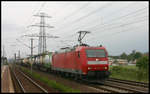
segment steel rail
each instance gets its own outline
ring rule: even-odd
[[[92,85],[89,86],[93,87],[97,89],[101,89],[108,92],[113,93],[122,93],[122,92],[115,90],[109,88],[96,85],[94,86],[95,85],[90,86]]]
[[[19,80],[14,72],[14,71],[11,70],[13,74],[14,75],[16,80],[17,80],[18,83],[21,88],[21,90],[24,92],[22,93],[26,93],[25,88],[24,90],[23,86]]]
[[[111,84],[107,83],[104,83],[104,87],[105,86],[107,86],[118,89],[125,91],[136,93],[147,93],[147,91],[137,90],[133,88],[123,87],[122,87],[118,85]],[[103,90],[105,90],[109,92],[120,93],[120,91],[114,90],[112,91],[108,88],[102,87],[98,87],[98,88],[97,87],[97,86],[93,88],[95,88],[99,89],[97,88],[101,89],[100,88]],[[74,81],[76,82],[84,84],[89,86],[92,87],[94,86],[90,86],[90,83],[89,85],[90,81],[88,84],[87,82],[89,81],[84,81],[82,80],[81,82],[81,78],[80,80]],[[103,84],[103,83],[99,83],[102,84]],[[99,84],[98,82],[97,84]],[[84,82],[85,83],[83,83],[83,82]]]
[[[111,81],[123,83],[127,84],[134,85],[142,86],[148,88],[148,83],[139,82],[127,80],[118,79],[114,78],[111,78],[107,80],[110,81]]]
[[[149,93],[145,91],[139,90],[132,88],[125,87],[123,86],[122,88],[122,86],[110,83],[104,83],[104,85],[113,87],[125,90],[130,91],[134,93]]]
[[[100,89],[107,92],[114,93],[122,93],[122,92],[108,88],[104,87],[101,87],[105,85],[102,84],[105,84],[100,82],[99,84],[103,85],[102,86],[96,84],[98,83],[94,83],[88,80],[83,79],[81,80],[80,80],[75,81],[81,84],[87,85],[91,87],[96,89]]]
[[[48,91],[43,88],[38,84],[26,75],[22,72],[20,70],[19,72],[25,76],[23,77],[25,77],[36,86],[38,87],[43,91],[45,92],[43,93],[48,93]]]

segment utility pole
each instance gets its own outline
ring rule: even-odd
[[[33,40],[35,39],[31,38],[30,41],[31,39],[31,46],[29,46],[21,42],[20,40],[16,39],[18,42],[22,43],[22,44],[30,49],[31,49],[31,56],[33,56],[33,49],[36,47],[33,47]]]
[[[20,49],[18,52],[18,59],[20,59]]]
[[[27,47],[31,49],[31,74],[32,72],[32,67],[33,59],[32,61],[33,55],[33,49],[36,47],[33,47],[33,40],[35,39],[31,38],[30,41],[31,39],[31,46],[29,46],[25,44],[23,44],[20,40],[16,39],[17,41],[21,43]]]
[[[15,60],[14,61],[14,65],[16,62],[16,52],[14,55]]]
[[[5,57],[4,54],[4,44],[3,47],[3,57]]]
[[[18,63],[20,60],[20,49],[18,52]]]
[[[33,38],[31,38],[31,72],[32,74],[32,70],[33,58]]]
[[[33,38],[31,38],[31,58],[33,55]]]
[[[4,54],[4,44],[3,46],[2,57],[3,57],[2,60],[3,65],[4,63],[4,57],[5,59]]]
[[[87,33],[91,33],[88,31],[79,31],[78,34],[79,32],[78,42],[79,40],[79,45],[80,45],[84,44],[82,42],[83,37],[84,38]],[[83,34],[83,35],[82,36],[82,34]]]

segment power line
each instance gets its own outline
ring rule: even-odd
[[[108,26],[112,25],[116,25],[113,23],[111,24],[103,24],[99,27],[103,27],[102,26],[104,27],[105,25],[110,25]],[[144,9],[146,8],[143,8],[139,10],[135,12],[135,11],[131,13],[135,13],[143,10]],[[95,28],[95,30],[97,25],[93,27],[90,29]],[[120,17],[119,18],[123,17],[127,17],[124,15]],[[118,18],[116,18],[112,20],[118,19]],[[112,22],[112,21],[113,20],[109,21]],[[75,31],[77,29],[76,27]],[[129,14],[131,14],[130,12]],[[146,17],[145,15],[144,17]],[[121,20],[120,18],[119,20]],[[136,13],[136,15],[137,15],[137,14]],[[129,16],[129,15],[128,14],[128,16]],[[139,16],[139,15],[138,14],[138,16]],[[135,16],[134,17],[135,19]],[[138,19],[139,19],[139,18],[138,17]],[[103,26],[103,25],[104,25],[104,26]]]
[[[73,17],[75,13],[78,14],[76,13],[80,13],[78,12],[85,8],[90,4],[88,3],[82,6],[76,10],[74,11],[70,14],[62,19],[60,19],[62,20],[57,23],[63,22],[61,21],[68,22],[66,20],[70,18],[72,15]],[[57,29],[64,27],[64,25],[62,25],[62,26]]]
[[[71,22],[73,23],[73,24],[69,24],[70,26],[74,24],[74,23],[79,22],[89,16],[92,15],[98,11],[99,11],[107,7],[107,6],[111,6],[113,4],[111,3],[112,4],[108,3],[104,5],[93,11],[89,13],[88,14],[78,18],[79,19],[77,19]]]
[[[40,13],[42,9],[42,7],[43,9],[46,4],[46,0],[43,4],[42,2],[40,9],[36,12],[39,13]]]
[[[118,11],[123,9],[126,8],[128,8],[130,4],[122,8],[118,8],[120,9],[117,11],[113,11],[114,12],[110,14],[112,14],[117,13],[115,12],[120,13]],[[81,27],[84,27],[86,25],[84,24],[83,26],[79,25],[81,26],[75,29],[75,30]],[[92,22],[89,23],[92,23],[98,20],[96,18],[93,22],[93,19]],[[134,4],[135,4],[135,3],[134,2]],[[109,15],[109,14],[108,13],[108,15]]]
[[[139,20],[127,23],[120,24],[120,25],[109,28],[106,29],[110,29],[112,30],[114,28],[118,28],[129,25],[134,24],[138,22],[142,22],[148,20],[146,19],[141,19],[143,20]],[[101,29],[102,31],[103,29],[104,28]],[[94,31],[95,32],[98,30]],[[104,29],[104,30],[105,30],[105,29]]]
[[[137,21],[133,21],[128,23],[124,23],[114,26],[113,26],[114,25],[116,24],[113,24],[112,26],[114,27],[111,27],[111,25],[110,25],[106,26],[104,27],[104,25],[102,29],[102,27],[97,27],[100,28],[102,31],[104,29],[105,30],[105,28],[106,27],[108,27],[106,29],[110,29],[116,28],[128,25],[132,24],[143,21],[143,20],[135,20]],[[145,17],[140,17],[143,18],[149,17],[147,16],[143,16]],[[98,31],[96,30],[94,31],[92,32],[94,32]],[[96,29],[97,29],[97,28],[93,28]],[[143,19],[145,20],[147,19]]]
[[[37,8],[33,10],[32,14],[39,13],[46,4],[46,2],[44,2],[44,4],[43,2],[38,10],[37,9]],[[31,23],[32,24],[35,20],[35,19],[34,17],[32,21],[31,22],[32,15],[26,24]],[[36,11],[37,11],[37,12],[36,13]]]
[[[142,22],[145,21],[146,19],[143,19],[143,20],[138,20],[133,22],[125,23],[114,27],[109,28],[109,29],[113,29],[113,28],[119,28],[119,27],[126,26],[131,24],[134,24],[138,22]],[[74,34],[69,35],[68,37],[72,37]],[[97,34],[97,33],[94,33],[94,34]],[[108,29],[108,28],[107,28]],[[104,32],[104,31],[103,31]]]
[[[74,14],[75,14],[83,9],[89,5],[89,3],[86,4],[82,6],[76,10],[74,11],[70,14],[62,19],[63,20],[59,22],[62,22],[64,19],[66,22],[66,19],[72,16],[74,16]]]
[[[137,12],[139,12],[146,9],[148,7],[144,7],[144,8],[138,10],[127,14],[119,17],[117,18],[115,18],[107,22],[111,22],[115,20],[119,20],[117,19],[122,20],[120,18],[126,17]],[[94,28],[100,24],[98,24],[93,27],[91,28]],[[104,25],[106,24],[101,24]]]
[[[110,35],[111,35],[114,34],[112,35],[120,33],[130,30],[134,31],[132,30],[134,29],[128,28],[128,29],[121,31],[123,30],[109,34]],[[92,39],[97,38],[95,36],[90,38],[88,39]],[[147,21],[145,20],[141,20],[140,22]],[[106,35],[104,35],[101,37],[106,37]],[[135,21],[133,24],[136,23]],[[137,29],[136,27],[135,29]],[[131,23],[130,22],[130,24],[131,24]]]
[[[124,26],[130,24],[130,23],[132,24],[132,23],[135,23],[140,21],[135,21],[135,22],[129,22],[129,23],[125,23],[120,25],[120,24],[116,26],[113,26],[113,25],[115,25],[115,24],[112,24],[113,27],[111,27],[111,24],[103,24],[104,26],[101,26],[97,28],[100,28],[103,27],[102,30],[105,29],[106,26],[105,25],[109,25],[107,26],[107,29],[116,28],[116,27],[120,27],[124,25]],[[73,36],[76,36],[74,34],[69,35],[65,37],[73,37]],[[147,16],[141,17],[141,18],[147,17]],[[73,30],[74,32],[75,30]],[[140,18],[137,18],[140,19]],[[96,29],[96,28],[93,28]],[[110,27],[111,27],[111,28]],[[86,29],[87,30],[87,29]],[[97,31],[97,30],[96,30]],[[95,32],[95,31],[94,31]]]
[[[112,5],[112,3],[108,3],[104,5],[93,11],[89,13],[88,14],[83,16],[72,22],[73,23],[75,23],[81,21],[82,18],[82,20],[89,16],[94,14],[95,13],[104,9],[107,7]]]
[[[131,12],[125,15],[119,17],[119,18],[115,18],[111,20],[108,21],[111,22],[114,20],[116,21],[117,19],[122,20],[120,18],[130,16],[128,15],[134,14],[141,11],[146,9],[148,7],[143,7],[145,8],[142,8],[133,12]],[[90,28],[94,28],[98,26],[100,24],[98,24],[93,27]],[[80,27],[76,28],[75,30],[79,28]],[[106,24],[101,24],[104,25]],[[72,24],[71,23],[71,25],[72,25]],[[87,29],[88,29],[88,28],[87,27]]]
[[[96,27],[97,25],[93,27],[90,27],[90,29],[94,29],[93,28],[95,29],[104,27],[103,28],[110,26],[108,27],[110,27],[117,24],[111,23],[109,23],[111,24],[102,24],[98,27]],[[73,30],[71,31],[77,31],[75,30],[79,29],[79,27]],[[139,18],[141,18],[148,17],[146,16],[142,17]],[[88,29],[89,31],[89,28],[85,29],[87,30]],[[136,17],[135,15],[134,18]],[[121,20],[123,19],[118,19]],[[139,19],[138,17],[137,19]],[[118,21],[118,20],[117,19],[117,21]],[[112,22],[112,21],[111,20],[111,22]],[[119,24],[120,24],[120,23],[119,22]]]
[[[126,18],[127,19],[128,18],[128,21],[129,19],[134,18],[135,19],[137,16],[140,16],[139,14],[138,15],[136,14],[136,15],[134,15],[134,17],[130,17],[133,16],[133,15],[131,15],[130,16],[128,15],[128,16],[126,16],[121,19],[121,18],[118,19],[117,17],[114,21],[113,20],[110,20],[108,22],[112,22],[110,24],[101,24],[102,27],[104,25],[105,26],[105,25],[109,25],[110,26],[110,25],[114,25],[114,23],[113,22],[115,21],[115,22],[120,20],[122,20]],[[96,28],[99,25],[98,23],[97,25],[90,27],[89,29],[91,29],[91,28]],[[144,11],[143,12],[144,12]],[[143,13],[142,14],[143,14]],[[136,15],[137,15],[137,16]]]
[[[18,39],[16,39],[16,40],[25,46],[29,48],[31,47],[26,44],[22,42]]]

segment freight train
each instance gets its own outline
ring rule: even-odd
[[[59,51],[51,53],[46,53],[48,54],[34,56],[33,63],[33,67],[35,66],[39,69],[41,70],[48,71],[69,77],[72,77],[76,79],[81,79],[100,80],[104,80],[108,78],[110,74],[109,70],[108,59],[108,54],[105,48],[106,47],[100,46],[96,47],[92,47],[85,45],[81,45],[79,46],[75,46],[71,48],[69,47],[61,48]],[[30,62],[30,61],[29,57],[28,59],[24,59],[24,63]],[[47,67],[42,65],[44,65],[45,64],[49,66]]]

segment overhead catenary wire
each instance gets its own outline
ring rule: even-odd
[[[148,17],[149,16],[145,16],[141,18],[145,18],[143,19],[138,19],[140,20],[132,21],[127,23],[123,23],[116,26],[110,27],[109,25],[106,29],[110,29],[117,28],[130,25],[132,24],[136,24],[146,20],[148,19],[144,19]],[[105,30],[105,28],[101,28],[102,31],[104,29]],[[92,32],[95,32],[99,29],[96,30]]]
[[[108,34],[100,35],[99,37],[103,38],[102,37],[107,37],[107,35],[114,35],[119,33],[123,33],[124,32],[130,31],[131,30],[134,31],[134,29],[137,29],[137,28],[134,28],[134,29],[131,28],[129,28],[125,30],[121,30],[116,32],[108,33]],[[96,37],[95,36],[87,39],[95,39]],[[147,20],[142,20],[138,22],[143,22]],[[135,24],[136,22],[132,23],[132,24]],[[102,33],[102,32],[99,32]],[[130,23],[131,24],[131,23]]]
[[[139,9],[133,12],[131,12],[127,14],[120,17],[119,17],[120,19],[121,17],[124,19],[125,17],[128,17],[129,18],[131,14],[132,16],[136,14],[137,15],[136,13],[138,13],[139,14],[139,11],[141,13],[142,10],[142,13],[143,13],[143,10],[145,10],[148,7],[142,8],[142,9]],[[128,24],[134,24],[138,22],[142,22],[146,20],[142,20],[142,21],[135,21],[135,22],[124,23],[124,26],[127,26]],[[122,25],[123,26],[122,24],[116,27],[120,27]],[[118,18],[112,19],[112,20],[118,19]],[[105,25],[109,25],[109,24],[105,24]],[[144,17],[147,17],[147,16],[144,16]],[[66,36],[69,37],[69,36]],[[138,15],[139,16],[139,15]],[[135,16],[134,16],[135,17]],[[132,18],[132,17],[131,18]],[[122,19],[121,19],[122,20]],[[114,27],[113,27],[114,28]],[[70,35],[71,36],[71,35]]]
[[[109,26],[109,23],[106,29],[108,30],[109,29],[114,29],[112,28],[116,29],[114,28],[120,28],[120,27],[129,25],[134,24],[138,22],[145,21],[147,19],[142,19],[144,20],[139,20],[126,23],[120,24],[119,22],[119,25],[113,24],[116,25],[116,26],[111,25],[114,27]],[[104,28],[98,27],[101,28],[95,31],[92,31],[93,34],[97,34],[96,31],[97,31],[100,30],[98,31],[103,30],[104,32],[105,28],[104,26]],[[67,38],[75,36],[76,33],[72,33],[74,34],[71,34],[67,36],[64,37],[66,38],[69,37]],[[148,17],[146,16],[142,17],[140,18],[143,18]]]
[[[120,13],[118,11],[121,11],[123,9],[127,9],[128,8],[130,4],[126,6],[118,9],[117,11],[110,12],[112,14],[117,13],[115,12]],[[87,25],[85,24],[81,25],[83,26],[79,25],[81,26],[77,28],[73,30],[73,31],[81,27],[85,27]],[[94,22],[95,24],[95,21],[99,20],[96,18],[97,19],[93,20],[90,22],[88,23],[93,23]],[[135,2],[134,4],[136,4]],[[100,20],[102,20],[101,18]],[[109,17],[109,14],[108,15]]]
[[[110,20],[108,22],[118,21],[118,20],[121,20],[124,19],[126,17],[130,16],[130,15],[135,15],[135,13],[137,13],[142,11],[145,10],[147,7],[142,8],[135,11],[134,11],[116,18],[114,18],[114,19]],[[100,24],[98,24],[93,27],[91,27],[86,29],[95,28]],[[73,30],[79,29],[79,27]],[[106,24],[101,24],[101,25],[106,25]],[[73,24],[70,24],[73,25]],[[136,15],[137,15],[137,14]],[[121,18],[122,18],[122,19]],[[112,23],[113,24],[113,23]],[[109,25],[109,24],[108,24]],[[82,28],[83,28],[83,27]]]
[[[132,16],[135,15],[135,13],[139,12],[143,10],[145,10],[146,6],[145,8],[140,9],[136,11],[132,12],[122,16],[114,18],[114,19],[108,21],[109,23],[112,22],[110,23],[112,24],[100,24],[100,26],[107,25],[113,25],[115,23],[111,23],[114,21],[116,22],[117,21],[121,20],[125,18],[132,15]],[[96,25],[89,28],[86,29],[96,28],[99,24]],[[138,13],[138,15],[136,14],[138,16],[140,15]],[[136,16],[133,17],[135,18]],[[142,11],[142,13],[143,13],[143,12]],[[121,18],[122,18],[122,19],[121,19]]]
[[[146,9],[148,7],[144,7],[146,8],[143,8],[133,12],[127,14],[113,19],[108,21],[109,22],[111,22],[115,20],[115,21],[118,20],[116,21],[120,20],[124,19],[126,17],[131,15],[131,14],[135,15],[134,14],[141,11]],[[93,27],[91,28],[94,28],[100,24],[98,24]],[[104,25],[106,24],[101,24]],[[137,15],[138,14],[136,14],[136,15]],[[121,18],[122,18],[123,19],[121,19]]]
[[[136,32],[134,30],[138,31],[142,31],[142,30],[138,28],[133,28],[135,29],[131,28],[133,29],[129,28],[131,29],[122,30],[115,32],[107,34],[103,34],[105,35],[101,36],[100,35],[101,39],[108,38],[108,37],[105,36],[109,36],[109,38],[114,36],[121,33],[130,32]],[[96,38],[96,37],[95,36],[95,38]],[[94,38],[93,37],[93,39],[94,39]]]
[[[112,29],[110,30],[115,29],[117,28],[117,29],[121,27],[129,25],[134,24],[138,22],[142,22],[148,20],[146,19],[141,19],[143,20],[139,20],[127,23],[121,24],[120,25],[109,28],[109,30]],[[96,37],[94,36],[90,38],[87,39],[92,39]],[[104,32],[104,31],[102,27],[103,32],[102,30],[100,33]],[[70,37],[74,34],[72,34],[67,37]],[[99,33],[95,33],[93,34],[97,34]],[[107,29],[108,29],[108,28],[107,27]],[[96,29],[96,31],[97,31],[97,30]],[[106,32],[106,31],[105,30],[105,32]],[[93,33],[93,32],[92,31],[92,33]]]
[[[104,30],[103,29],[105,30],[105,27],[107,28],[106,29],[109,29],[118,28],[122,26],[125,26],[137,23],[138,22],[140,22],[144,20],[148,20],[146,19],[141,19],[143,20],[139,19],[141,20],[132,21],[128,23],[123,22],[125,23],[118,23],[120,24],[115,26],[111,25],[113,26],[112,28],[110,25],[104,27],[103,28],[101,27],[97,27],[101,29],[100,30]],[[98,29],[94,31],[93,32],[93,33],[97,31],[100,29],[95,28],[93,29]],[[148,16],[143,16],[145,17],[140,17],[143,18],[148,18]],[[114,23],[114,25],[115,25],[115,24]]]
[[[29,48],[31,47],[26,44],[22,42],[18,39],[16,39],[16,40],[25,46]]]
[[[117,17],[111,20],[109,20],[106,22],[102,24],[98,24],[94,26],[87,28],[88,29],[97,28],[97,26],[102,26],[105,25],[103,26],[108,25],[114,25],[113,21],[114,22],[116,22],[122,20],[126,18],[127,19],[128,17],[128,20],[132,18],[134,18],[134,19],[139,16],[141,15],[133,13],[131,16],[131,14],[126,16],[125,15],[118,17],[120,18]],[[139,14],[144,14],[142,13],[146,11],[144,11],[141,13]],[[105,24],[105,23],[109,23],[109,24]],[[139,12],[139,11],[138,10],[138,12]],[[135,17],[132,17],[133,16]],[[94,21],[93,20],[93,22],[94,22]],[[110,22],[111,22],[112,23],[110,23]]]
[[[83,9],[86,9],[84,8],[88,7],[89,4],[91,4],[89,2],[80,7],[76,10],[72,12],[68,15],[66,16],[62,19],[61,20],[59,23],[63,21],[67,22],[65,21],[70,18],[72,15],[73,17],[75,13],[75,15],[78,13]]]
[[[35,8],[32,12],[32,14],[38,13],[42,10],[42,7],[43,9],[46,4],[46,1],[44,2],[40,5],[39,9],[37,8]],[[27,27],[29,23],[32,24],[35,20],[35,18],[31,18],[34,16],[32,15],[31,15],[29,19],[26,24],[27,24]],[[26,32],[28,31],[27,29]],[[32,20],[31,21],[31,19],[32,19]],[[25,28],[26,28],[26,27],[25,26]]]
[[[104,9],[107,7],[112,5],[112,3],[108,3],[98,8],[99,8],[83,16],[78,18],[70,23],[69,23],[69,27],[68,28],[72,25],[81,21],[81,20],[85,19],[87,17],[94,14],[95,13],[98,11]],[[65,29],[63,28],[61,29],[61,27],[57,29],[61,29],[62,30],[62,29]],[[70,24],[73,23],[73,24]],[[68,23],[67,23],[68,24]],[[63,26],[64,27],[64,26]]]
[[[109,25],[109,24],[106,24],[104,25],[104,28],[102,28],[102,30],[106,27],[107,29],[115,29],[119,27],[120,28],[120,27],[123,27],[121,25],[128,26],[132,24],[132,22],[122,24],[115,26],[112,24],[112,25],[110,25],[110,27],[107,28],[107,25]],[[72,34],[66,36],[68,38],[68,37],[73,37],[76,35]],[[118,21],[119,19],[118,19],[120,17],[112,19],[113,21]],[[123,19],[125,19],[125,17],[130,17],[131,15],[128,15],[128,16],[122,17]],[[63,19],[69,19],[69,17],[66,16],[66,18]],[[93,29],[96,29],[94,27],[90,27],[93,30]],[[69,14],[75,13],[75,11]],[[85,18],[88,18],[89,16],[88,16],[87,17],[85,16]],[[143,21],[139,21],[139,22],[143,22]],[[96,28],[100,28],[100,27],[96,27]],[[134,22],[133,23],[136,23],[136,21]],[[135,15],[136,13],[133,13]],[[138,16],[141,16],[141,15],[138,15]],[[42,4],[41,6],[43,6]],[[122,20],[121,18],[120,20]],[[82,20],[82,19],[79,19]],[[116,19],[116,20],[113,20]],[[128,24],[131,23],[131,24]],[[140,11],[140,12],[142,12]],[[114,26],[112,27],[112,26]],[[139,12],[138,12],[139,13]],[[69,15],[68,15],[69,16]],[[73,16],[72,17],[73,17]],[[132,18],[132,17],[131,18]],[[77,20],[77,19],[76,19]],[[139,20],[139,19],[138,20]],[[145,21],[145,20],[144,21]],[[109,21],[108,22],[109,22]],[[137,21],[138,22],[138,21]],[[75,22],[76,23],[76,22]],[[112,22],[111,22],[112,23]],[[74,24],[74,23],[73,23]],[[71,24],[72,25],[72,24]],[[99,24],[98,24],[99,25]],[[115,25],[116,25],[116,24]],[[81,26],[80,26],[81,27]],[[66,28],[66,27],[65,27]],[[81,28],[80,29],[81,29]],[[69,30],[68,30],[69,31]],[[97,30],[96,30],[97,31]],[[76,32],[76,31],[75,31]],[[63,32],[64,33],[64,32]],[[64,37],[65,37],[65,36]]]
[[[95,27],[88,29],[87,27],[86,30],[90,30],[101,28],[99,29],[103,28],[102,29],[108,28],[106,29],[113,27],[111,26],[115,27],[116,27],[116,26],[116,23],[111,23],[109,24],[102,24],[98,26],[100,27],[97,27],[93,28]],[[140,17],[136,18],[138,19],[144,18],[149,16],[142,16],[144,17]],[[120,24],[118,25],[117,26],[121,26],[122,24],[120,22],[118,23],[117,24]],[[72,31],[76,31],[80,29],[78,28],[77,28]],[[126,24],[125,21],[124,24]],[[93,31],[91,32],[96,32],[94,31]],[[133,18],[135,19],[136,17]],[[119,20],[120,20],[120,19],[119,18]],[[121,20],[122,20],[122,19],[121,18]],[[127,22],[127,24],[128,24],[128,23]],[[97,31],[98,30],[96,30],[96,31]],[[70,36],[70,35],[69,34],[69,36]]]

